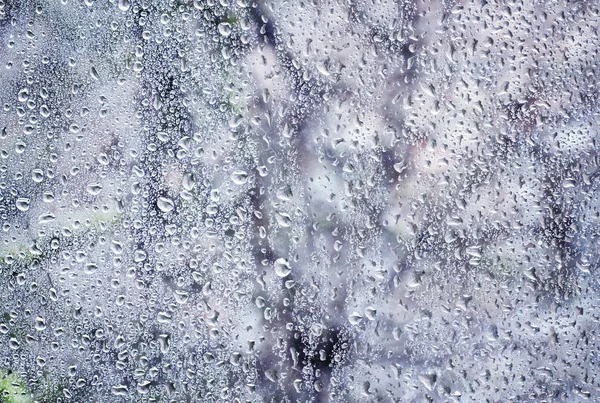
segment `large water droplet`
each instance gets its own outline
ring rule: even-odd
[[[86,189],[89,194],[94,195],[94,196],[99,194],[102,191],[103,187],[101,184],[88,184]]]
[[[147,253],[144,251],[140,249],[134,251],[134,261],[136,262],[140,262],[145,261],[147,257]]]
[[[226,22],[222,23],[221,22],[218,26],[218,30],[220,34],[224,37],[228,37],[231,35],[232,29],[230,24]]]
[[[231,178],[234,183],[238,185],[242,185],[248,182],[248,176],[247,172],[243,171],[235,171],[231,174]]]
[[[18,198],[16,201],[16,205],[17,209],[24,212],[28,210],[29,210],[30,204],[30,199],[28,198]]]
[[[164,197],[159,197],[157,201],[157,205],[160,210],[165,213],[169,212],[173,210],[175,206],[173,201],[171,199]]]
[[[291,268],[288,261],[287,260],[283,258],[278,258],[274,263],[274,268],[276,275],[283,278],[284,277],[288,276],[291,272]]]
[[[122,11],[127,11],[130,9],[131,5],[131,1],[129,0],[119,0],[118,3],[118,8]]]

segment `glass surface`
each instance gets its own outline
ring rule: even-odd
[[[600,402],[598,280],[600,205],[599,172],[600,5],[595,1],[473,0],[455,1],[419,0],[0,0],[0,403],[111,402]]]

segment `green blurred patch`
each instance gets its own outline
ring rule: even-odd
[[[4,370],[0,370],[0,403],[33,403],[33,398],[23,378],[18,374],[11,371]]]

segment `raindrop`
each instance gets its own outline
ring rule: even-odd
[[[118,8],[122,11],[128,11],[131,6],[131,1],[129,0],[119,0],[118,3]]]
[[[220,34],[224,37],[228,37],[231,35],[232,29],[230,24],[226,22],[222,23],[221,22],[218,26],[218,30]]]
[[[234,183],[238,185],[242,185],[248,182],[248,174],[244,171],[235,171],[231,174],[231,178]]]
[[[19,210],[24,212],[28,210],[29,210],[30,204],[30,199],[28,198],[18,198],[16,201],[16,206]]]
[[[45,224],[54,221],[56,218],[56,216],[52,213],[50,211],[39,216],[38,222],[41,224]]]
[[[146,260],[147,258],[147,253],[144,251],[140,249],[136,249],[134,253],[134,261],[137,262],[142,262]]]
[[[44,331],[46,328],[46,323],[44,318],[38,316],[35,320],[35,329],[38,331]]]
[[[276,275],[283,278],[284,277],[288,276],[291,272],[291,268],[288,261],[287,260],[283,258],[278,258],[274,263],[274,268]]]
[[[173,201],[170,199],[162,196],[158,198],[157,203],[158,208],[163,212],[167,213],[173,210],[175,206]]]
[[[102,190],[103,188],[101,184],[94,183],[96,184],[88,184],[86,188],[87,192],[92,195],[95,196],[99,194]]]

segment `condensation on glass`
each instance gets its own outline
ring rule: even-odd
[[[25,0],[0,3],[0,403],[109,402],[569,402],[600,401],[598,243],[600,218],[599,163],[600,5],[592,1],[466,0],[462,1],[412,0]]]

